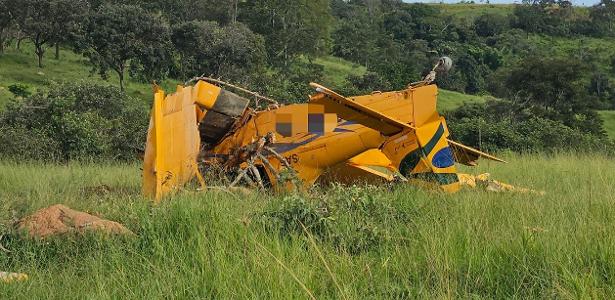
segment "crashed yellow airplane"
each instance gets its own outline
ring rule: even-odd
[[[312,83],[315,92],[307,103],[281,106],[274,104],[263,110],[251,109],[249,100],[220,87],[215,80],[201,78],[192,86],[178,86],[176,93],[167,95],[160,89],[156,90],[147,140],[143,172],[143,194],[158,200],[195,179],[205,186],[204,172],[215,170],[227,176],[231,187],[240,184],[261,188],[288,188],[298,183],[306,188],[320,181],[362,181],[384,180],[436,185],[446,192],[456,192],[461,186],[455,163],[475,165],[478,158],[503,161],[495,157],[450,140],[446,121],[436,110],[438,90],[433,82],[437,69],[450,67],[450,59],[444,57],[423,81],[411,84],[405,90],[389,92],[377,92],[367,95],[347,98],[323,86]]]

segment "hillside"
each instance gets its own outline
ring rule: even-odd
[[[279,1],[209,0],[87,1],[79,0],[0,0],[0,70],[0,299],[596,299],[611,299],[615,292],[615,91],[615,0],[601,0],[601,6],[577,7],[564,2],[524,1],[522,5],[414,3],[410,1],[344,0]],[[313,81],[347,96],[402,90],[432,69],[439,72],[437,109],[446,120],[415,96],[415,108],[387,103],[414,122],[400,125],[366,109],[346,105],[345,126],[328,128],[341,120],[321,109],[293,109],[288,103],[306,103],[308,94],[319,93],[308,84]],[[283,107],[237,92],[265,111],[256,115],[244,101],[210,86],[195,95],[206,111],[186,105],[187,97],[152,97],[157,84],[171,94],[189,78],[203,74],[242,86],[279,101]],[[122,75],[93,73],[93,65],[125,71]],[[156,83],[141,78],[161,78],[173,73],[172,78]],[[54,59],[54,45],[62,45],[59,59]],[[71,49],[87,52],[89,60]],[[41,67],[42,47],[48,47]],[[23,40],[21,51],[14,44]]]
[[[615,140],[615,111],[599,111],[599,113],[604,122],[604,128],[609,136],[610,138]]]
[[[464,19],[470,21],[482,14],[490,14],[507,15],[511,14],[516,4],[482,4],[460,3],[453,4],[453,3],[442,4],[438,3],[430,4],[437,7],[443,11],[445,15],[453,16],[460,19]],[[574,6],[577,12],[584,15],[588,13],[587,7],[579,6]]]
[[[514,4],[431,4],[442,10],[446,15],[453,16],[460,19],[464,19],[470,21],[482,14],[488,13],[490,14],[509,15],[514,7]]]
[[[26,43],[20,52],[13,49],[7,49],[5,54],[0,56],[0,108],[14,96],[8,90],[9,86],[16,83],[28,85],[30,92],[34,92],[38,89],[45,88],[48,81],[73,81],[85,79],[103,82],[104,80],[97,74],[91,74],[89,62],[81,56],[67,50],[61,50],[61,60],[53,59],[51,53],[45,60],[45,65],[43,69],[37,68],[33,49]],[[348,74],[361,75],[366,72],[366,68],[339,58],[330,56],[315,59],[315,63],[324,66],[324,80],[326,84],[333,86],[344,86]],[[451,91],[441,90],[439,99],[441,111],[453,109],[466,101],[482,101],[482,97],[464,94]],[[126,90],[129,95],[142,99],[149,102],[151,95],[151,85],[134,81],[129,79]],[[177,80],[166,80],[160,85],[167,90],[173,90],[175,85],[182,83]],[[110,71],[107,82],[117,86],[117,76]]]
[[[67,50],[61,50],[61,60],[55,60],[50,55],[45,59],[45,68],[39,69],[36,65],[33,49],[26,43],[19,52],[13,49],[7,49],[5,54],[0,56],[0,109],[14,96],[7,90],[10,85],[18,83],[28,86],[30,92],[34,92],[38,89],[44,89],[48,81],[75,81],[85,79],[103,82],[104,80],[97,74],[91,74],[88,61],[81,56]],[[334,86],[342,86],[349,74],[360,75],[365,73],[365,67],[347,61],[336,57],[326,56],[317,59],[313,62],[324,66],[325,82]],[[466,102],[485,101],[485,96],[470,95],[448,90],[440,89],[438,109],[442,112],[452,110]],[[129,79],[125,89],[128,94],[147,102],[151,101],[151,85],[134,81]],[[615,138],[615,111],[604,111],[600,113],[605,123],[605,128],[611,138]],[[609,51],[615,53],[615,47],[601,44],[600,40],[586,38],[587,45],[598,51]],[[561,39],[550,39],[555,43],[557,51],[572,51],[569,40]],[[163,81],[161,86],[167,90],[174,90],[175,85],[182,82],[172,79]],[[109,73],[108,83],[116,85],[117,77],[114,73]],[[542,47],[547,47],[549,43],[543,42]]]
[[[27,85],[30,92],[34,92],[38,89],[45,87],[49,81],[75,81],[85,79],[102,82],[104,80],[97,74],[91,74],[91,69],[87,60],[81,56],[76,54],[71,51],[63,50],[60,51],[60,60],[53,59],[53,54],[51,49],[46,56],[43,69],[37,68],[33,47],[27,43],[23,43],[21,51],[18,51],[11,48],[5,49],[6,53],[0,56],[0,107],[4,106],[13,96],[8,90],[9,86],[17,83]],[[151,98],[152,90],[150,84],[135,82],[129,79],[126,88],[126,92],[130,95],[147,101]],[[117,86],[117,75],[110,71],[108,82]],[[172,88],[177,82],[171,80],[167,80],[161,84],[165,88]]]

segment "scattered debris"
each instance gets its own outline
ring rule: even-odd
[[[91,215],[87,213],[74,210],[64,205],[59,204],[46,208],[42,209],[29,216],[22,219],[16,224],[19,231],[26,232],[30,237],[42,239],[51,236],[59,235],[67,233],[84,233],[88,231],[93,231],[117,235],[134,235],[131,231],[119,223],[107,220]]]
[[[0,281],[4,282],[5,283],[10,283],[18,281],[24,281],[28,279],[28,275],[27,274],[19,273],[1,272],[0,270]]]
[[[512,185],[497,181],[497,180],[490,179],[490,173],[485,173],[478,175],[474,175],[459,173],[458,175],[461,184],[472,188],[481,187],[488,191],[495,192],[512,192],[527,193],[531,193],[539,195],[543,195],[546,193],[543,191],[538,191],[526,188],[516,187]]]

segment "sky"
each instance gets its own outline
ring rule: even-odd
[[[586,6],[590,6],[595,4],[599,2],[599,0],[572,0],[573,5]],[[489,2],[493,4],[502,4],[521,3],[521,0],[516,1],[510,0],[490,0]],[[439,3],[442,1],[438,0],[404,0],[404,2],[413,3],[417,2],[428,3]],[[448,3],[457,3],[461,1],[457,0],[444,0],[441,2]],[[478,0],[473,0],[477,3],[481,3],[482,2]],[[481,1],[485,2],[485,0]]]

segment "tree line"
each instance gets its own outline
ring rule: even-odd
[[[88,58],[97,72],[105,78],[110,71],[116,73],[123,89],[126,74],[140,81],[161,80],[168,77],[183,79],[202,74],[218,76],[282,96],[299,96],[294,93],[286,94],[271,87],[270,83],[301,92],[289,79],[318,79],[323,71],[312,63],[314,57],[331,54],[365,66],[383,80],[376,80],[391,88],[400,88],[409,82],[420,78],[438,56],[449,55],[455,60],[456,69],[437,83],[444,88],[470,93],[494,92],[493,75],[498,70],[512,65],[535,49],[527,45],[526,34],[541,34],[555,36],[615,37],[615,0],[604,0],[587,10],[580,10],[565,0],[525,0],[522,5],[516,5],[510,14],[485,13],[472,20],[464,20],[444,13],[438,6],[404,3],[400,0],[210,0],[168,1],[160,0],[0,0],[0,54],[7,43],[18,45],[26,38],[34,45],[39,67],[43,67],[45,54],[54,46],[57,59],[59,46],[68,47]],[[615,76],[615,71],[610,74],[594,74],[589,89],[601,99],[614,98],[606,106],[615,106],[615,88],[608,81]],[[615,70],[615,56],[612,61]]]
[[[19,48],[22,41],[27,40],[34,46],[37,63],[42,69],[49,49],[55,48],[55,56],[59,56],[59,47],[69,48],[88,59],[94,71],[105,78],[111,73],[118,74],[120,91],[124,88],[126,76],[142,82],[160,81],[166,78],[185,80],[198,75],[217,76],[286,102],[303,101],[310,92],[308,81],[323,82],[324,68],[313,61],[320,56],[333,55],[367,67],[367,73],[350,75],[343,86],[331,86],[347,96],[403,88],[410,82],[418,80],[430,70],[435,60],[442,55],[451,56],[455,63],[451,71],[438,77],[437,84],[443,88],[473,94],[485,93],[498,97],[484,103],[469,104],[446,114],[453,133],[462,142],[485,149],[540,150],[557,148],[592,149],[610,145],[595,109],[615,108],[615,56],[607,59],[586,51],[564,54],[551,52],[534,46],[529,37],[583,37],[604,38],[615,37],[615,1],[605,0],[590,8],[576,8],[569,1],[553,0],[525,1],[506,14],[487,13],[468,19],[448,14],[437,5],[411,4],[396,0],[158,0],[0,0],[0,53],[7,44]],[[31,121],[27,108],[48,101],[64,108],[63,95],[38,93],[11,104],[0,117],[0,129],[13,141],[26,140],[14,137],[34,130],[53,142],[56,155],[66,159],[86,154],[127,157],[132,148],[122,148],[100,142],[99,132],[112,133],[131,118],[118,117],[112,122],[100,122],[80,102],[92,97],[75,97],[75,91],[83,91],[83,82],[73,86],[63,86],[75,118],[64,118],[60,109],[53,123]],[[131,125],[131,134],[117,136],[117,145],[138,143],[134,133],[147,122],[144,118]],[[90,91],[110,95],[114,89],[97,87]],[[9,146],[7,141],[4,153],[29,153]],[[96,130],[99,123],[110,125],[100,130]],[[75,128],[64,135],[60,129]],[[109,98],[127,97],[121,94]]]

